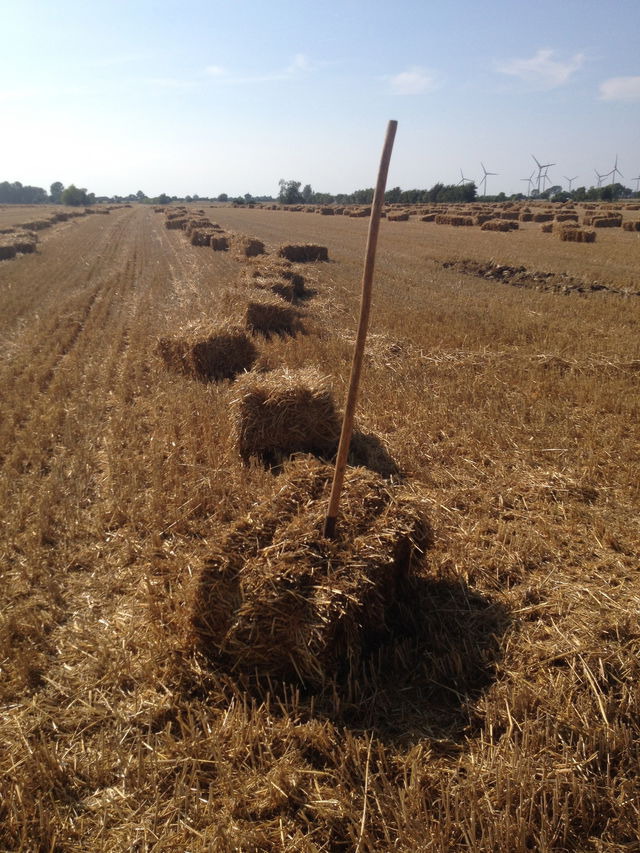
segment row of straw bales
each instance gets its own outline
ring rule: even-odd
[[[284,330],[297,313],[296,302],[306,295],[304,265],[328,258],[327,247],[289,244],[270,254],[235,253],[242,266],[239,283],[248,292],[243,324],[206,330],[194,326],[187,335],[158,342],[158,353],[167,366],[199,379],[235,379],[230,411],[238,454],[246,465],[257,459],[283,468],[272,496],[256,504],[230,524],[194,573],[186,611],[186,637],[209,663],[233,673],[245,673],[272,690],[278,682],[297,682],[311,691],[339,681],[360,665],[365,656],[399,627],[399,603],[411,601],[413,574],[432,538],[422,503],[411,491],[359,466],[346,471],[337,538],[324,538],[323,525],[333,473],[332,467],[306,453],[329,459],[336,451],[342,421],[327,377],[313,367],[259,369],[259,341]],[[238,235],[228,235],[230,247]]]
[[[102,213],[109,214],[114,207],[100,207],[98,208],[87,208],[83,210],[57,211],[46,218],[35,219],[21,224],[0,229],[0,260],[6,260],[14,258],[18,255],[35,253],[37,249],[38,239],[38,232],[45,230],[60,223],[86,216],[90,214]]]

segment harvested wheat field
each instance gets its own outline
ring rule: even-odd
[[[341,538],[330,547],[319,534],[332,448],[284,440],[275,466],[238,449],[241,394],[264,388],[274,400],[293,377],[323,376],[329,409],[321,429],[334,440],[349,376],[367,224],[364,217],[205,205],[204,215],[242,246],[265,244],[257,259],[192,244],[182,227],[166,228],[164,215],[140,205],[60,222],[41,233],[34,251],[0,261],[1,417],[0,850],[79,851],[562,851],[616,853],[640,850],[640,420],[640,239],[622,227],[601,227],[593,244],[542,233],[533,213],[509,233],[419,220],[381,223],[371,326]],[[273,275],[301,273],[275,260],[280,246],[326,246],[328,260],[304,263],[304,302],[295,306],[305,334],[250,337],[242,331],[248,310]],[[2,210],[1,224],[22,232],[40,214]],[[230,368],[214,346],[228,333],[237,345]],[[257,405],[250,424],[263,445],[269,432]]]

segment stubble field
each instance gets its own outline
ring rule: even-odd
[[[241,322],[250,290],[242,275],[249,261],[191,244],[148,207],[138,206],[58,224],[44,235],[37,252],[0,263],[1,386],[0,850],[439,851],[639,851],[640,828],[640,576],[640,427],[640,234],[604,228],[593,245],[564,243],[532,222],[509,234],[415,222],[382,222],[377,264],[373,315],[357,423],[389,470],[424,502],[435,539],[419,572],[421,619],[411,634],[385,644],[350,681],[315,692],[276,686],[270,694],[203,660],[184,641],[185,611],[196,572],[232,522],[279,488],[279,471],[242,463],[236,448],[232,417],[236,382],[207,383],[168,371],[155,353],[159,338],[177,334],[195,320]],[[330,261],[303,266],[309,296],[301,305],[298,334],[257,339],[259,369],[315,367],[328,376],[338,405],[344,400],[356,323],[367,219],[211,206],[205,212],[224,228],[261,238],[270,252],[282,243],[313,242],[328,246]],[[491,262],[532,272],[519,286],[464,271]],[[583,291],[546,288],[544,273],[564,274]]]

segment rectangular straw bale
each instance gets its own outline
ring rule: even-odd
[[[623,230],[633,232],[640,232],[640,220],[636,220],[634,221],[628,221],[623,224]]]
[[[254,343],[243,329],[232,326],[223,325],[216,327],[189,327],[177,336],[163,337],[158,341],[156,352],[167,368],[185,375],[205,381],[216,381],[233,378],[238,374],[250,369],[256,361],[258,353]]]
[[[264,243],[256,238],[241,234],[233,233],[230,239],[230,246],[235,255],[242,257],[253,257],[259,255],[265,254],[265,250]]]
[[[307,687],[320,687],[336,677],[346,677],[362,658],[402,625],[393,610],[399,600],[409,601],[412,573],[433,540],[422,502],[402,486],[393,486],[365,468],[346,470],[337,539],[326,539],[321,533],[334,469],[313,460],[300,459],[288,464],[275,496],[256,504],[245,518],[238,519],[218,541],[197,574],[190,599],[189,632],[194,644],[219,664],[233,671],[256,672],[259,678],[301,682]]]
[[[559,236],[561,241],[566,241],[586,243],[590,243],[595,242],[596,236],[595,231],[590,231],[575,227],[564,227],[559,230]]]
[[[209,245],[213,251],[227,251],[229,248],[229,239],[227,235],[210,235]]]
[[[296,331],[299,324],[300,314],[296,309],[274,294],[273,296],[265,294],[256,294],[247,305],[245,320],[247,329],[268,336],[272,334],[288,334],[293,335]]]
[[[508,232],[518,228],[518,221],[499,219],[491,219],[484,222],[481,226],[481,231],[489,231]]]
[[[9,242],[5,240],[0,240],[0,260],[5,260],[14,258],[17,254],[16,249],[13,242]]]
[[[17,253],[27,254],[35,252],[38,239],[36,233],[24,232],[16,232],[13,236],[13,243]]]
[[[293,262],[304,263],[318,261],[328,261],[328,251],[327,247],[314,244],[288,244],[280,247],[277,252],[278,256]]]
[[[341,425],[330,389],[328,379],[312,368],[293,370],[279,368],[269,373],[261,374],[250,373],[240,378],[237,386],[238,394],[233,404],[237,447],[243,460],[247,461],[253,456],[263,457],[274,452],[285,453],[306,452],[333,453],[337,446]]]

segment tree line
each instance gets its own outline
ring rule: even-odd
[[[73,184],[66,187],[59,181],[52,183],[48,193],[45,189],[16,182],[0,181],[0,204],[29,204],[50,203],[74,206],[89,206],[98,202],[122,203],[133,202],[165,205],[174,202],[230,202],[241,204],[277,201],[282,204],[357,204],[364,205],[372,203],[374,188],[359,189],[349,193],[332,194],[314,191],[309,183],[303,187],[300,181],[280,179],[278,197],[264,195],[254,196],[249,193],[234,197],[222,192],[214,197],[207,197],[196,194],[181,197],[164,193],[150,198],[141,190],[125,196],[116,195],[96,197],[94,193]],[[508,196],[503,192],[490,196],[478,196],[476,183],[471,182],[460,184],[445,184],[438,182],[429,189],[417,189],[403,190],[399,187],[390,188],[385,194],[385,202],[395,204],[466,203],[476,201],[520,201],[529,198],[556,201],[612,201],[628,198],[639,198],[640,194],[618,183],[596,188],[579,187],[571,192],[565,192],[559,184],[539,193],[535,189],[529,197],[521,193]]]

